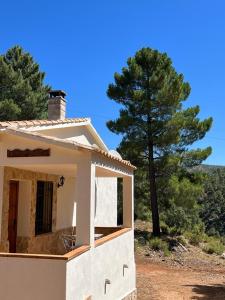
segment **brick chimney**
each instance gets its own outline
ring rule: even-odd
[[[60,90],[53,90],[49,92],[48,111],[48,119],[51,120],[60,120],[65,119],[66,111],[66,102],[65,98],[66,94],[64,91]]]

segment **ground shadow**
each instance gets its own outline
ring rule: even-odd
[[[191,297],[191,299],[196,300],[225,300],[225,285],[223,284],[216,284],[212,285],[187,285],[185,286],[192,287],[192,291],[197,295]]]

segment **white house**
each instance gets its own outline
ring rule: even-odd
[[[0,300],[83,300],[91,299],[95,300],[108,299],[106,300],[136,299],[133,218],[133,172],[135,168],[129,162],[124,160],[114,151],[109,151],[88,118],[65,119],[65,112],[66,104],[64,91],[51,91],[48,108],[49,119],[45,120],[0,122],[0,268]],[[123,178],[123,226],[117,226],[117,178]]]

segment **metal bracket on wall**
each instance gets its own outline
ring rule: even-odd
[[[127,264],[123,264],[123,277],[125,274],[125,269],[128,269],[128,265]]]
[[[105,295],[107,291],[107,285],[111,284],[111,281],[109,279],[105,279]]]

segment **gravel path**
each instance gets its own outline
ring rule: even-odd
[[[137,270],[137,278],[138,300],[186,300],[191,299],[214,300],[225,300],[225,270],[224,266],[212,267],[208,266],[206,269],[205,265],[203,269],[199,268],[199,270],[190,266],[180,267],[174,267],[158,262],[154,262],[143,256],[136,256]]]

